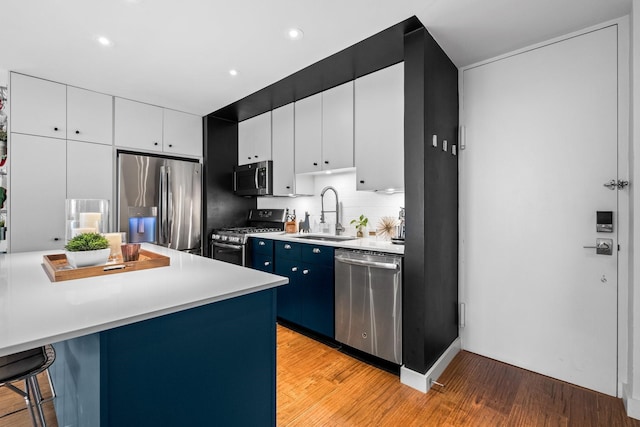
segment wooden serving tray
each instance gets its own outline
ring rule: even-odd
[[[117,260],[103,265],[74,268],[69,265],[65,254],[44,255],[43,259],[43,266],[50,280],[54,282],[120,273],[148,269],[170,265],[170,258],[166,256],[142,249],[140,249],[138,261],[132,261],[124,262],[120,256]]]

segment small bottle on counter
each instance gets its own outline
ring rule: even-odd
[[[285,227],[285,233],[290,234],[296,233],[297,231],[297,224],[295,220],[295,209],[293,214],[289,214],[289,210],[287,207],[285,218],[286,218]]]

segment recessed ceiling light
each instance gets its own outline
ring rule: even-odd
[[[232,76],[236,76],[238,75],[238,71],[235,69],[231,69],[230,71],[229,69],[229,74]]]
[[[292,28],[288,30],[288,37],[292,40],[299,40],[303,38],[304,34],[302,30],[296,28]]]
[[[104,36],[101,36],[97,37],[98,44],[99,43],[104,46],[110,46],[113,44],[111,40]]]

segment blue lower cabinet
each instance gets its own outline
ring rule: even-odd
[[[301,301],[304,299],[300,273],[300,262],[295,260],[276,258],[275,274],[289,278],[289,284],[280,287],[277,291],[277,316],[285,320],[298,324],[300,324],[302,313],[301,308]]]
[[[332,338],[334,337],[334,271],[333,266],[329,267],[322,265],[304,264],[302,270],[304,291],[303,310],[300,322],[302,326],[319,333]]]
[[[272,240],[253,237],[249,239],[250,264],[251,268],[271,273],[274,272],[274,243]]]
[[[275,289],[270,289],[143,321],[55,344],[57,355],[52,374],[58,395],[54,402],[60,425],[116,427],[129,426],[276,426],[276,356]]]
[[[290,284],[277,289],[277,313],[278,317],[306,328],[317,333],[334,338],[334,251],[333,247],[283,242],[275,242],[275,273],[289,278]]]

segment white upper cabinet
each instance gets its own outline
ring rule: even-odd
[[[347,83],[322,92],[322,170],[354,167],[354,85],[351,81]]]
[[[353,137],[354,133],[354,97],[353,82],[349,82],[295,102],[295,173],[304,173],[354,167]]]
[[[113,150],[112,146],[74,141],[67,141],[66,152],[66,197],[70,199],[101,199],[112,200],[113,190]]]
[[[377,191],[400,190],[404,189],[404,64],[400,63],[355,80],[355,161],[357,182],[356,186],[357,190],[372,190]]]
[[[15,73],[11,73],[10,88],[11,132],[65,139],[67,135],[66,130],[66,85]]]
[[[295,177],[294,164],[294,104],[291,103],[272,111],[272,140],[273,170],[273,191],[274,195],[287,195],[295,193],[294,182]]]
[[[202,157],[203,149],[203,134],[202,117],[169,109],[164,109],[164,114],[163,151],[167,153],[181,154],[198,157]]]
[[[72,140],[112,145],[113,113],[113,98],[112,96],[74,87],[67,86],[67,104],[66,108],[68,129],[67,134],[67,139]]]
[[[261,161],[272,160],[271,143],[271,111],[270,111],[238,123],[238,165],[242,165]]]
[[[144,150],[162,151],[163,137],[163,109],[160,107],[116,97],[115,102],[115,146],[132,148]]]
[[[295,102],[295,173],[317,172],[322,170],[322,92]]]

